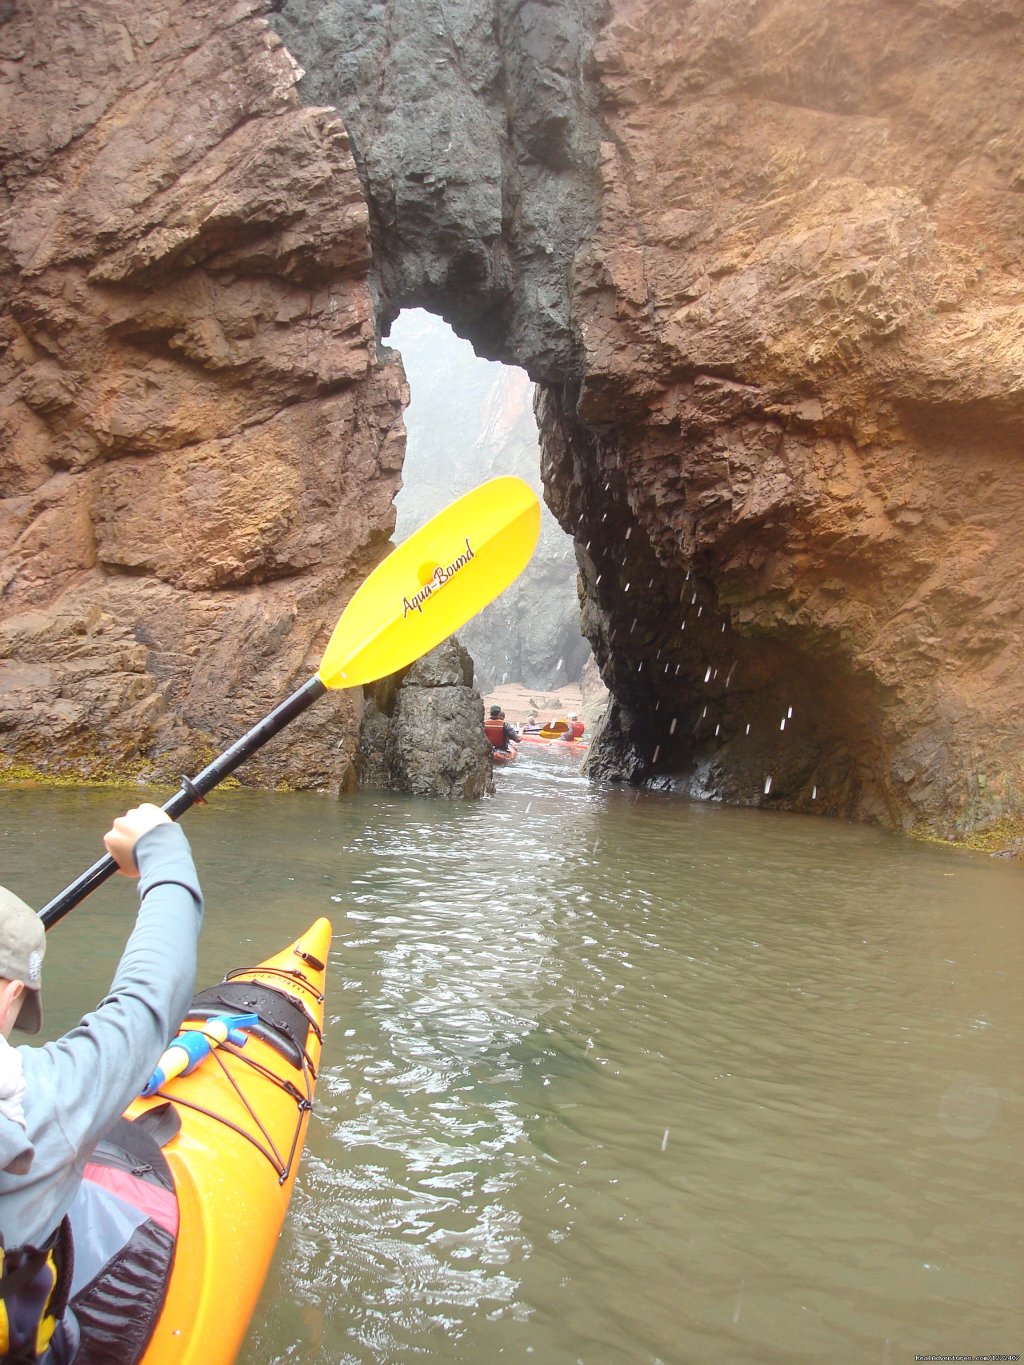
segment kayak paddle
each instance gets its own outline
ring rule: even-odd
[[[336,624],[317,673],[193,778],[183,777],[180,789],[162,808],[174,821],[328,690],[352,687],[383,678],[408,665],[448,637],[508,587],[528,563],[539,536],[540,508],[536,494],[519,477],[503,476],[488,481],[449,505],[392,551],[359,587]],[[116,861],[106,854],[38,912],[47,930],[118,870]]]

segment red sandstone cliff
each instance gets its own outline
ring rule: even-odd
[[[861,0],[682,5],[650,0],[617,5],[593,49],[602,118],[598,225],[574,280],[585,357],[575,407],[545,403],[552,451],[562,437],[574,455],[549,467],[566,519],[581,526],[593,624],[644,773],[683,771],[691,790],[732,799],[824,808],[954,832],[1024,809],[1022,571],[1024,356],[1020,155],[1024,134],[1018,75],[1024,54],[1022,13],[1002,0],[896,6]],[[638,552],[602,532],[594,468],[567,479],[584,453],[618,491]],[[635,604],[649,566],[661,581],[662,619]],[[627,660],[616,646],[632,632]]]
[[[486,355],[522,364],[539,384],[547,497],[577,541],[586,628],[612,696],[606,728],[591,752],[596,774],[668,781],[710,798],[856,815],[956,834],[1024,810],[1020,517],[1024,509],[1020,171],[1024,116],[1018,94],[1024,26],[1015,0],[559,0],[462,0],[437,23],[433,7],[376,0],[281,0],[274,22],[308,69],[302,98],[340,111],[301,107],[293,62],[248,6],[49,3],[30,20],[8,1],[0,28],[0,142],[4,164],[2,407],[4,579],[0,601],[0,733],[6,753],[78,768],[159,756],[231,736],[314,665],[325,627],[388,531],[401,451],[399,375],[375,364],[374,330],[412,304],[441,312]],[[353,729],[344,706],[334,713],[336,759],[318,739],[267,762],[264,775],[328,781],[346,769]],[[377,318],[368,293],[368,220]]]
[[[260,16],[261,4],[176,0],[142,8],[126,0],[86,6],[49,2],[7,10],[0,26],[0,147],[4,206],[0,274],[0,762],[91,775],[114,770],[174,777],[238,735],[310,674],[344,602],[379,557],[391,528],[403,446],[401,369],[378,367],[370,296],[367,214],[344,128],[334,110],[303,107],[294,90],[301,71]],[[350,698],[336,693],[246,770],[250,777],[305,786],[349,782],[358,721]]]

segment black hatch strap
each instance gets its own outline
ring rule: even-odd
[[[297,1069],[302,1069],[305,1060],[308,1064],[307,1041],[311,1028],[320,1034],[308,1014],[280,991],[259,982],[225,980],[216,986],[204,990],[195,996],[187,1016],[188,1020],[203,1020],[222,1013],[238,1013],[257,1014],[259,1022],[245,1030],[271,1045]]]

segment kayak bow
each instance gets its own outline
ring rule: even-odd
[[[198,994],[183,1028],[200,1027],[206,1019],[248,1003],[260,1021],[248,1029],[244,1050],[224,1042],[193,1071],[167,1081],[150,1099],[136,1099],[126,1112],[130,1118],[169,1099],[181,1119],[181,1129],[163,1149],[174,1177],[180,1217],[178,1241],[165,1301],[142,1365],[230,1365],[243,1342],[273,1256],[293,1188],[307,1128],[321,1050],[324,1007],[324,984],[332,930],[328,920],[320,918],[294,943],[254,968],[233,972],[218,986]]]

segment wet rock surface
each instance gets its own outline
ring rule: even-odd
[[[301,71],[254,3],[111,3],[83,7],[50,0],[46,4],[5,6],[0,21],[0,156],[3,204],[0,271],[0,763],[91,776],[177,777],[223,748],[312,674],[341,607],[387,546],[402,456],[404,381],[399,364],[378,364],[370,287],[367,212],[344,126],[335,110],[303,107],[295,89]],[[352,784],[359,709],[342,693],[324,702],[240,772],[241,780],[328,787]]]
[[[386,325],[405,306],[423,306],[439,313],[483,355],[525,365],[533,377],[558,381],[577,364],[572,280],[575,253],[594,233],[597,213],[598,89],[589,78],[595,34],[606,5],[590,0],[457,0],[283,0],[272,22],[307,72],[301,88],[309,102],[335,105],[345,119],[370,207],[380,310]]]
[[[6,760],[83,773],[175,774],[224,745],[310,675],[343,603],[383,552],[403,455],[401,367],[379,361],[376,338],[403,306],[437,310],[484,355],[523,366],[537,383],[548,502],[577,543],[584,626],[614,700],[590,758],[595,774],[673,783],[702,797],[864,817],[956,835],[1022,812],[1024,380],[1019,82],[1024,36],[1017,0],[678,3],[674,0],[284,0],[267,27],[260,4],[110,2],[99,9],[53,1],[0,9],[0,542],[0,747]],[[248,780],[337,787],[353,781],[359,706],[343,695],[321,705],[241,775]]]
[[[675,0],[430,4],[287,0],[275,22],[311,73],[302,89],[342,111],[370,205],[383,317],[413,303],[438,310],[485,355],[523,365],[543,387],[539,407],[548,501],[577,542],[587,631],[614,700],[590,760],[595,774],[671,782],[703,797],[849,815],[955,835],[1022,812],[1021,519],[1024,508],[1020,168],[1024,116],[1015,94],[1024,38],[1019,10],[1007,0],[923,1],[907,9],[863,0],[679,5]]]
[[[491,751],[483,732],[483,700],[473,686],[473,661],[454,636],[403,671],[366,689],[358,768],[360,786],[452,799],[477,799],[493,790]]]

